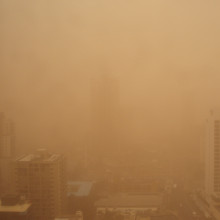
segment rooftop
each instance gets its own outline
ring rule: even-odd
[[[58,154],[50,154],[44,149],[40,149],[34,154],[25,155],[16,160],[20,162],[33,162],[37,161],[46,162],[52,162],[58,159],[61,156]]]
[[[76,215],[68,215],[57,217],[53,220],[83,220],[83,217],[79,217],[75,214]]]
[[[2,202],[0,199],[0,212],[10,212],[19,213],[23,213],[25,212],[30,208],[31,204],[27,202],[21,204],[11,205],[9,206],[8,204],[7,206],[3,205],[2,206]]]
[[[72,196],[70,195],[77,196],[88,196],[90,194],[92,187],[94,183],[95,182],[83,181],[70,181],[66,184],[68,184],[68,196]]]
[[[126,194],[124,195],[118,195],[114,196],[99,200],[95,204],[96,207],[138,207],[157,207],[161,205],[162,201],[162,197],[159,195],[154,194],[152,195],[132,195]]]
[[[58,217],[60,218],[55,218],[55,220],[74,220],[73,216],[72,218],[70,217]]]

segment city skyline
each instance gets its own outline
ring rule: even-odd
[[[92,0],[37,0],[0,0],[0,177],[0,219],[9,220],[220,220],[220,73],[220,12],[220,1],[196,0],[192,1],[156,0],[120,0],[114,1]]]

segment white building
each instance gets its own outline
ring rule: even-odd
[[[205,163],[205,190],[206,196],[210,196],[212,195],[219,196],[220,194],[220,111],[218,115],[217,113],[211,112],[209,119],[207,121],[207,135],[206,142]]]

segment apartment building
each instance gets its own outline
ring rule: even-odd
[[[54,154],[50,154],[44,149],[40,149],[34,154],[26,155],[16,160],[14,168],[15,170],[15,176],[16,192],[24,196],[29,199],[32,204],[32,213],[33,219],[38,220],[48,220],[53,219],[57,216],[63,214],[65,206],[66,196],[66,188],[65,165],[65,160],[62,155]]]

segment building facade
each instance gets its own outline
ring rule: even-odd
[[[206,142],[205,163],[205,192],[207,196],[212,196],[210,195],[219,196],[220,194],[220,114],[217,114],[213,112],[212,111],[209,118],[207,121],[207,133]]]
[[[48,220],[53,219],[57,216],[63,214],[66,204],[66,183],[65,164],[65,160],[62,155],[54,154],[49,154],[45,149],[39,149],[37,153],[24,156],[16,160],[14,168],[15,168],[15,176],[16,192],[24,196],[29,199],[32,204],[32,213],[33,219],[40,220]]]
[[[12,192],[13,188],[12,182],[12,163],[15,156],[15,139],[14,124],[5,117],[4,113],[0,113],[0,195]]]

